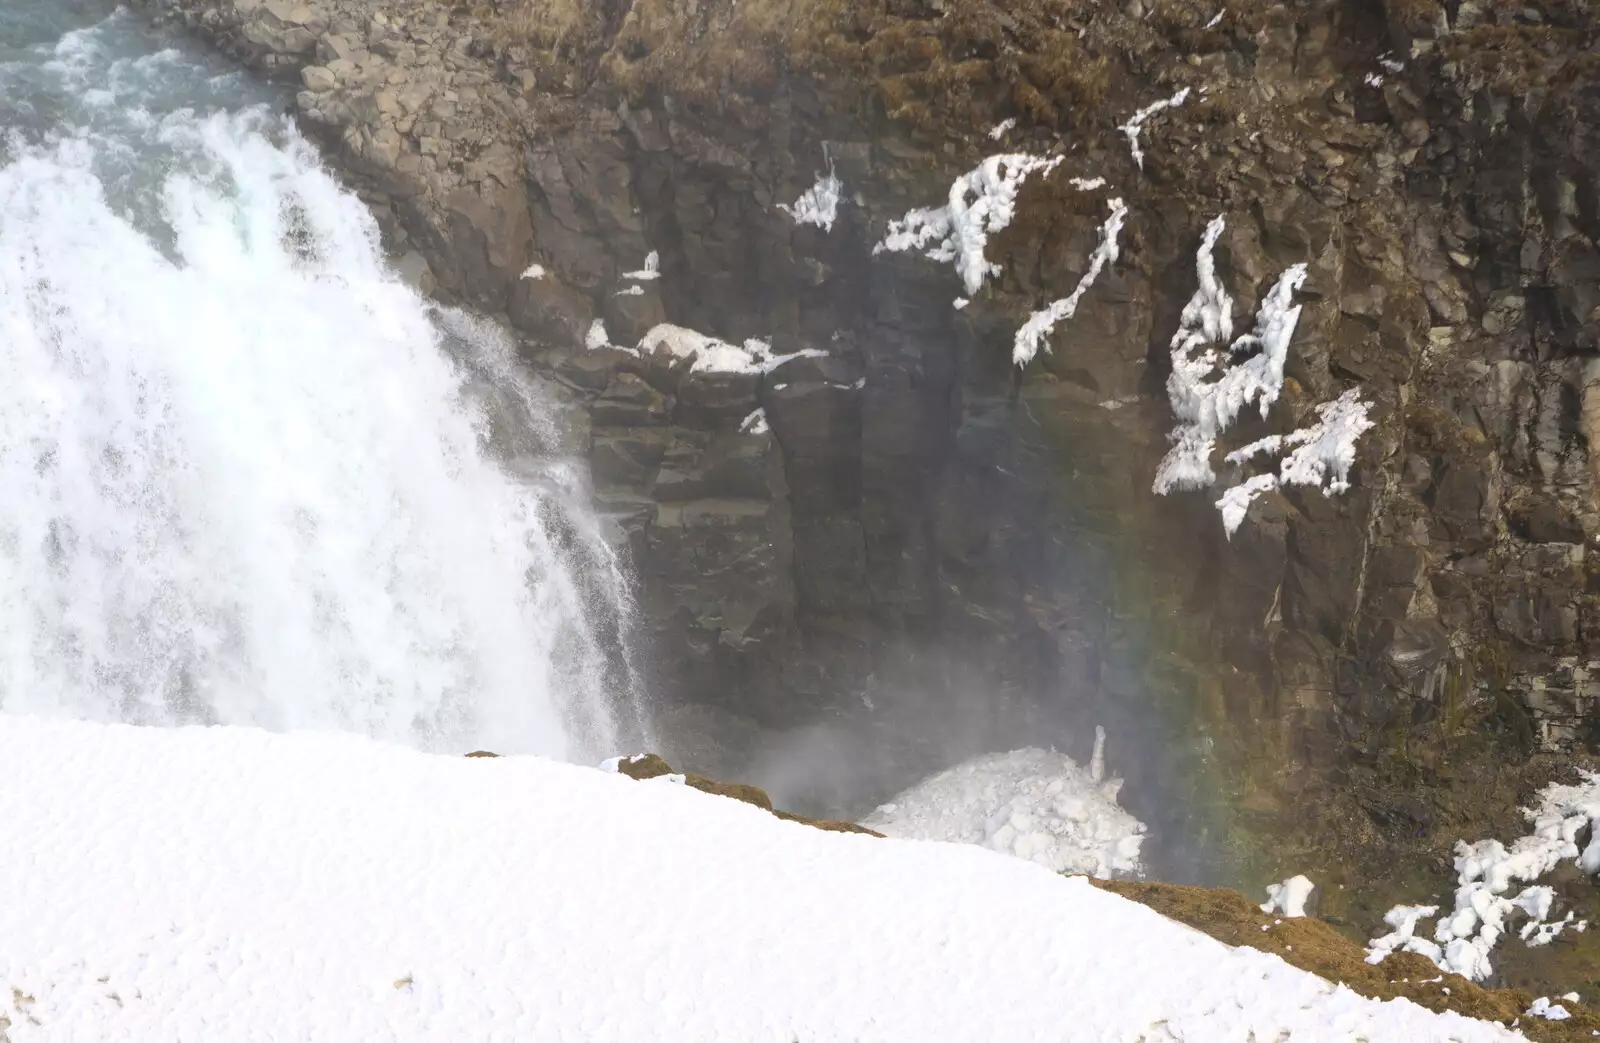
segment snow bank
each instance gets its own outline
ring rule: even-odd
[[[1121,780],[1104,781],[1063,754],[1039,748],[977,757],[926,779],[879,808],[861,824],[891,837],[975,844],[1026,859],[1057,872],[1083,873],[1102,878],[1137,873],[1145,826],[1117,805]],[[1096,762],[1103,765],[1103,751]]]
[[[1231,427],[1247,406],[1255,405],[1264,420],[1281,393],[1288,350],[1302,309],[1292,300],[1308,275],[1304,263],[1287,268],[1259,305],[1254,330],[1233,340],[1225,354],[1215,347],[1232,337],[1231,298],[1217,276],[1213,252],[1225,225],[1220,215],[1208,224],[1196,256],[1197,290],[1184,309],[1170,347],[1173,368],[1168,380],[1169,401],[1179,423],[1169,437],[1173,444],[1159,466],[1152,490],[1158,495],[1209,486],[1217,480],[1211,464],[1217,438]],[[1226,456],[1227,462],[1242,466],[1254,457],[1294,447],[1274,474],[1256,475],[1226,490],[1216,503],[1229,537],[1238,529],[1255,497],[1285,485],[1312,485],[1330,496],[1346,491],[1358,437],[1375,425],[1366,418],[1370,407],[1353,388],[1334,401],[1317,406],[1320,422],[1286,436],[1268,436]]]
[[[908,212],[902,219],[891,221],[885,239],[876,245],[872,253],[917,251],[934,260],[955,265],[969,296],[975,295],[988,277],[1001,269],[987,260],[984,254],[989,237],[1009,226],[1015,215],[1015,204],[1025,179],[1035,173],[1050,174],[1062,161],[1062,157],[1046,158],[1022,154],[1004,154],[990,157],[952,184],[946,206],[938,209],[918,209]]]
[[[1090,266],[1071,295],[1052,303],[1048,308],[1034,313],[1018,331],[1014,340],[1013,361],[1018,366],[1025,366],[1034,359],[1041,345],[1049,351],[1048,337],[1057,324],[1073,316],[1083,296],[1093,284],[1107,264],[1115,262],[1119,254],[1118,239],[1128,211],[1122,199],[1114,197],[1108,204],[1112,212],[1102,227],[1100,242],[1090,258]]]
[[[12,1043],[60,1040],[392,1041],[513,1039],[553,1043],[880,1041],[1184,1040],[1188,1041],[1400,1039],[1487,1043],[1521,1038],[1493,1024],[1363,998],[1257,951],[1232,948],[1088,884],[975,848],[821,832],[682,785],[636,783],[617,774],[525,757],[478,759],[431,756],[342,734],[274,734],[244,729],[139,729],[0,716],[0,819],[7,831],[0,859],[0,1010]]]
[[[1549,921],[1555,894],[1549,886],[1528,886],[1513,896],[1506,895],[1514,883],[1533,883],[1565,861],[1573,861],[1586,875],[1600,874],[1600,773],[1584,772],[1582,781],[1573,785],[1553,784],[1540,791],[1538,805],[1523,812],[1535,831],[1515,841],[1509,850],[1498,841],[1456,842],[1454,865],[1459,877],[1454,909],[1437,920],[1433,942],[1415,935],[1418,920],[1437,913],[1437,906],[1397,906],[1384,917],[1394,931],[1370,942],[1369,962],[1376,963],[1397,948],[1429,956],[1441,968],[1474,980],[1484,980],[1492,970],[1490,955],[1509,928],[1508,921],[1518,912],[1525,917],[1518,936],[1530,945],[1545,945],[1565,929],[1586,930],[1588,921],[1577,921],[1570,910],[1562,920]],[[1575,839],[1587,829],[1591,839],[1580,851]]]

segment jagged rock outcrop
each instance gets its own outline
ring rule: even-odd
[[[1592,750],[1600,682],[1600,591],[1586,547],[1600,532],[1590,440],[1600,422],[1596,25],[1585,7],[1555,0],[1509,5],[1398,0],[1044,2],[768,0],[464,7],[414,0],[160,0],[245,61],[297,79],[299,111],[328,138],[419,282],[509,318],[530,361],[588,403],[595,489],[633,555],[657,688],[669,701],[712,705],[776,728],[834,715],[853,729],[916,721],[956,693],[982,692],[991,717],[1085,755],[1094,722],[1139,756],[1124,766],[1131,808],[1160,835],[1269,835],[1276,850],[1337,851],[1356,875],[1476,834],[1552,768],[1540,755]],[[1216,255],[1241,325],[1281,270],[1309,266],[1283,396],[1267,419],[1242,422],[1228,448],[1303,425],[1317,405],[1356,385],[1374,406],[1346,495],[1296,488],[1259,497],[1230,542],[1206,493],[1153,497],[1150,485],[1174,421],[1166,398],[1167,346],[1195,283],[1195,250],[1207,220],[1228,218]],[[888,220],[944,201],[951,179],[1000,149],[1065,156],[1060,170],[1025,187],[1017,220],[988,246],[1003,271],[962,311],[950,269],[907,255],[872,256]],[[710,374],[585,341],[597,319],[621,345],[663,320],[736,341],[767,337],[776,353],[822,352],[759,374]],[[1113,194],[1130,207],[1119,256],[1028,368],[1011,366],[1011,337],[1031,310],[1070,293],[1084,272]],[[846,189],[834,228],[797,225],[784,210],[831,165]],[[1118,123],[1187,86],[1190,98],[1145,124],[1140,168]],[[629,281],[654,250],[660,280]]]

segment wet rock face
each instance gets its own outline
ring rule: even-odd
[[[1056,741],[1083,757],[1096,722],[1129,754],[1130,806],[1158,832],[1199,825],[1208,801],[1240,808],[1277,831],[1336,827],[1354,845],[1423,843],[1351,789],[1326,785],[1352,764],[1428,795],[1452,784],[1444,753],[1459,735],[1490,736],[1510,781],[1536,753],[1590,749],[1600,666],[1600,592],[1586,548],[1600,532],[1589,438],[1600,428],[1600,254],[1596,253],[1600,118],[1589,16],[1566,4],[1436,6],[1427,0],[1230,5],[1221,20],[1183,0],[1124,5],[951,2],[953,15],[893,13],[880,3],[792,5],[794,33],[751,35],[749,72],[659,4],[638,0],[558,47],[483,12],[417,0],[161,0],[255,66],[298,78],[298,103],[380,214],[394,249],[425,258],[435,292],[504,314],[524,339],[525,355],[589,403],[595,491],[632,554],[658,693],[780,728],[835,713],[851,720],[964,687],[1019,710],[1017,744]],[[1351,491],[1333,499],[1303,488],[1260,497],[1230,542],[1206,492],[1156,498],[1149,489],[1174,421],[1166,399],[1167,346],[1194,285],[1200,230],[1217,213],[1229,220],[1215,253],[1241,328],[1284,267],[1309,265],[1284,394],[1264,421],[1250,413],[1227,448],[1304,425],[1318,405],[1359,383],[1379,425],[1361,441]],[[1024,190],[1017,220],[987,252],[1004,270],[962,311],[950,268],[871,250],[890,218],[944,201],[952,178],[997,150],[1066,154],[1062,169]],[[822,351],[759,374],[710,374],[584,342],[598,319],[616,345],[665,320],[734,341],[761,336],[780,354]],[[1129,203],[1121,252],[1041,356],[1022,371],[1010,365],[1011,337],[1030,311],[1069,294],[1085,271],[1112,193]],[[784,211],[831,162],[847,195],[833,230],[797,225]],[[1146,124],[1140,170],[1115,124],[1184,86],[1193,98]],[[775,4],[698,4],[688,19],[757,19]],[[708,100],[692,90],[711,70],[725,89]],[[1007,116],[1020,121],[997,145],[986,131]],[[628,278],[658,252],[659,280]],[[1070,189],[1069,177],[1108,179],[1106,190]],[[787,45],[790,73],[758,60]]]

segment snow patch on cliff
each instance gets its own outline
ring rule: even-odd
[[[1172,445],[1159,466],[1152,489],[1158,495],[1210,486],[1217,480],[1211,462],[1217,440],[1249,406],[1255,405],[1264,420],[1281,393],[1289,347],[1302,310],[1293,297],[1307,279],[1307,266],[1299,263],[1285,270],[1260,303],[1253,332],[1235,338],[1225,352],[1216,347],[1232,337],[1231,299],[1215,270],[1214,248],[1226,224],[1220,215],[1209,222],[1196,255],[1197,290],[1183,310],[1171,347],[1172,371],[1168,381],[1169,400],[1179,423],[1169,437]],[[1241,467],[1257,456],[1292,449],[1273,473],[1255,475],[1226,489],[1216,503],[1228,535],[1233,536],[1257,495],[1288,485],[1316,486],[1327,496],[1347,491],[1358,438],[1375,425],[1368,419],[1369,404],[1352,388],[1333,401],[1317,406],[1319,422],[1287,435],[1262,438],[1226,456],[1228,463]]]
[[[1116,261],[1119,254],[1118,238],[1129,210],[1121,198],[1109,200],[1111,213],[1101,228],[1101,239],[1090,259],[1090,265],[1071,295],[1054,302],[1045,309],[1035,312],[1016,333],[1012,359],[1017,366],[1025,366],[1035,357],[1040,347],[1049,350],[1048,337],[1058,324],[1073,316],[1082,298],[1098,277],[1105,266]]]
[[[669,324],[659,324],[646,333],[635,350],[643,356],[663,352],[680,359],[692,359],[690,372],[745,373],[749,374],[768,373],[787,363],[801,358],[826,356],[826,352],[816,349],[808,349],[785,355],[774,355],[769,342],[753,338],[735,345],[687,328]]]
[[[793,205],[779,204],[779,208],[789,215],[796,224],[811,224],[830,232],[837,219],[839,206],[842,199],[842,184],[831,165],[828,174],[819,177],[815,185],[799,197]]]
[[[917,251],[935,261],[954,264],[969,296],[975,295],[988,277],[1001,269],[986,259],[985,250],[990,236],[1009,226],[1015,216],[1016,201],[1025,180],[1035,173],[1047,175],[1062,162],[1062,157],[1046,158],[1023,154],[1004,154],[988,157],[974,169],[956,179],[950,189],[946,206],[935,209],[919,208],[890,223],[885,238],[874,247],[873,253]]]
[[[1119,127],[1127,138],[1132,156],[1141,172],[1143,168],[1144,154],[1140,142],[1140,137],[1145,123],[1152,117],[1165,110],[1182,106],[1190,94],[1190,89],[1186,87],[1181,89],[1169,98],[1154,103],[1136,111],[1130,119]]]
[[[658,251],[651,250],[647,255],[643,268],[636,271],[624,273],[622,278],[627,280],[644,281],[653,281],[660,278],[660,256]]]
[[[1241,465],[1256,455],[1277,453],[1288,447],[1295,447],[1282,460],[1277,474],[1258,475],[1228,490],[1217,503],[1229,537],[1237,530],[1255,496],[1273,489],[1293,485],[1317,487],[1328,497],[1349,489],[1348,474],[1354,463],[1356,444],[1362,434],[1376,425],[1367,417],[1371,404],[1360,400],[1359,389],[1349,389],[1336,400],[1316,406],[1319,422],[1285,436],[1268,436],[1227,455],[1227,462]]]

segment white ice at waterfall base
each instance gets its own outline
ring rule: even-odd
[[[478,759],[432,755],[341,733],[274,734],[246,728],[151,729],[0,715],[0,818],[6,825],[0,885],[0,1009],[11,1043],[93,1040],[337,1043],[507,1039],[573,1043],[961,1040],[966,1043],[1060,1040],[1329,1043],[1359,1038],[1497,1043],[1522,1038],[1499,1025],[1428,1011],[1405,1000],[1375,1002],[1248,947],[1235,949],[1078,879],[972,846],[890,840],[815,830],[727,798],[530,756]]]
[[[1103,748],[1097,744],[1097,758],[1088,771],[1063,753],[1035,748],[979,756],[936,774],[906,790],[875,810],[862,824],[890,837],[974,844],[1031,861],[1054,871],[1086,874],[1102,878],[1135,875],[1141,870],[1139,855],[1146,827],[1117,804],[1121,781],[1098,778],[1094,767],[1103,765]]]
[[[1454,909],[1438,919],[1431,941],[1415,934],[1420,920],[1438,913],[1438,906],[1397,906],[1384,917],[1393,931],[1370,942],[1368,962],[1377,963],[1394,950],[1425,954],[1443,969],[1473,980],[1484,980],[1492,971],[1490,955],[1509,930],[1511,918],[1520,913],[1525,919],[1518,936],[1529,945],[1547,944],[1568,927],[1582,933],[1588,926],[1569,911],[1561,920],[1550,920],[1555,894],[1551,887],[1533,884],[1563,862],[1570,861],[1589,877],[1600,872],[1600,773],[1584,771],[1577,784],[1552,784],[1540,791],[1536,805],[1523,811],[1534,832],[1515,841],[1508,850],[1500,841],[1456,842],[1454,866],[1459,876]],[[1581,850],[1575,841],[1586,829],[1592,838]],[[1509,896],[1513,883],[1531,884]]]

